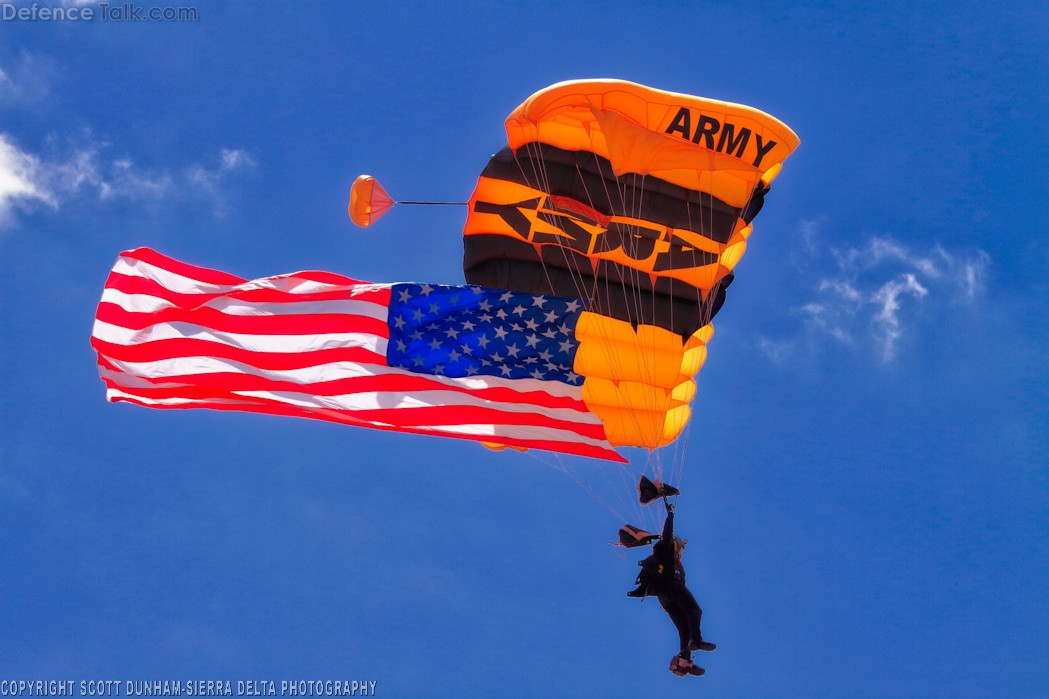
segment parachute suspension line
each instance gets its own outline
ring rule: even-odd
[[[561,255],[564,266],[576,292],[577,296],[584,299],[594,297],[600,288],[599,281],[595,275],[589,290],[585,283],[582,272],[576,270],[576,264],[564,247],[557,245]],[[533,171],[534,181],[538,183],[545,192],[552,193],[549,176],[542,150],[541,145],[529,143],[524,147],[528,148]],[[610,342],[604,342],[602,348],[609,365],[614,367],[618,366],[618,358],[612,348]],[[548,285],[553,288],[545,257],[540,253],[540,263],[543,269]],[[514,157],[523,175],[527,178],[519,159]],[[587,190],[587,196],[593,209],[593,198]],[[581,176],[580,180],[586,188],[585,181]],[[604,328],[599,328],[599,332],[604,332]],[[607,341],[610,337],[602,336]],[[576,167],[578,172],[578,161]]]
[[[537,161],[541,166],[541,145],[530,142],[523,145],[529,157],[527,159],[531,164],[531,179],[525,169],[515,150],[513,154],[515,163],[525,182],[535,182],[538,186],[547,187],[548,178],[547,173],[537,168]],[[555,289],[545,262],[541,249],[537,249],[537,253],[547,286],[551,290]],[[542,190],[549,192],[549,188]]]
[[[646,174],[640,174],[640,182],[638,173],[629,173],[629,183],[624,183],[624,187],[630,185],[632,196],[629,209],[630,217],[634,220],[642,220],[641,213],[643,209],[646,178]],[[632,277],[633,301],[636,317],[644,318],[643,310],[644,299],[641,292],[642,272],[633,267],[630,272]],[[657,445],[649,451],[647,461],[651,463],[653,473],[662,469],[662,453]],[[658,391],[652,391],[647,398],[647,407],[653,412],[665,414],[667,404],[659,405]],[[641,228],[639,224],[632,224],[630,242],[634,248],[632,252],[637,253],[640,244]],[[655,377],[652,373],[653,369],[650,363],[641,363],[643,378],[647,384],[655,385]],[[654,288],[651,296],[653,312],[655,308],[656,292]],[[659,428],[661,434],[656,437],[657,441],[662,439],[662,432],[666,424]],[[632,257],[637,258],[636,254]]]
[[[538,187],[550,195],[552,194],[550,180],[541,144],[530,142],[524,145],[529,157],[533,176],[530,180],[515,151],[514,158],[519,170],[526,181],[535,182]],[[582,279],[572,271],[574,268],[567,251],[561,245],[554,245],[560,252],[566,269],[571,280],[577,296],[582,300],[590,297],[583,286]],[[537,252],[547,287],[551,289],[556,289],[550,276],[550,271],[547,266],[544,250],[546,246],[541,246]]]
[[[667,476],[667,480],[672,480],[680,488],[684,478],[686,451],[687,442],[689,438],[694,416],[690,413],[689,418],[686,422],[682,431],[673,445],[674,453],[671,463],[670,472]],[[693,231],[691,197],[686,193],[685,198],[688,228]],[[706,194],[699,188],[699,230],[704,231],[703,213],[704,209],[702,199]],[[699,263],[697,246],[691,246],[692,268],[697,268]],[[702,309],[701,311],[700,327],[705,325]],[[671,302],[670,309],[672,320],[675,307]],[[682,338],[683,345],[687,342],[686,338]],[[698,389],[698,376],[692,379],[697,382]],[[699,298],[700,305],[703,299]],[[702,292],[699,292],[701,298]]]
[[[597,274],[588,285],[584,277],[584,270],[577,268],[577,263],[563,246],[554,246],[559,248],[563,264],[579,298],[593,298],[603,291],[608,294],[608,285],[601,285]],[[532,178],[546,193],[553,195],[549,174],[540,144],[525,144],[531,162]],[[607,364],[615,374],[622,375],[622,360],[615,351],[610,329],[599,323],[597,329],[603,341],[599,345]],[[618,510],[596,493],[569,465],[562,462],[561,470],[571,477],[586,491],[622,521],[627,521]],[[622,488],[614,488],[615,492],[632,494],[636,488],[637,473],[631,472],[627,464],[616,464]],[[615,397],[620,414],[629,415],[635,424],[635,428],[640,432],[640,424],[635,414],[616,392]],[[597,209],[593,195],[587,187],[577,160],[575,165],[591,208]],[[540,252],[540,261],[548,287],[553,288],[545,256]],[[635,515],[641,516],[641,506],[635,497],[628,497],[627,502]],[[525,180],[529,179],[521,160],[515,156],[515,161]],[[605,188],[606,201],[612,202],[611,194]],[[609,298],[605,296],[605,305],[609,306]],[[601,176],[601,181],[605,183],[605,178]]]
[[[515,161],[525,181],[535,182],[540,189],[552,195],[550,179],[541,144],[528,142],[525,146],[531,166],[531,178],[518,156],[514,154]],[[615,517],[624,522],[628,521],[619,510],[601,495],[566,462],[558,456],[556,465],[544,462],[568,476],[593,499],[604,507]],[[556,246],[559,250],[566,270],[578,297],[583,299],[592,297],[599,289],[598,281],[595,276],[592,288],[587,289],[581,271],[577,271],[576,266],[569,257],[568,251],[561,246]],[[544,252],[539,251],[539,259],[548,288],[554,289]],[[610,366],[616,363],[617,357],[611,349],[611,342],[602,342],[602,347]],[[632,479],[632,474],[628,474],[626,465],[616,463],[617,470],[623,483],[629,483]],[[639,510],[640,504],[632,498],[628,500],[634,510]],[[593,201],[588,192],[588,196],[592,207]],[[615,487],[614,492],[624,492]],[[537,460],[543,461],[531,451]],[[632,492],[628,485],[626,492]]]
[[[632,172],[616,178],[623,209],[632,221],[641,221],[644,202],[644,195],[647,175]],[[628,268],[626,273],[631,281],[632,297],[624,300],[633,307],[634,316],[639,319],[645,317],[642,308],[645,301],[641,290],[642,272],[635,268]],[[658,478],[663,478],[663,454],[658,446],[654,446],[647,452],[645,471],[650,472]],[[629,235],[624,242],[629,247],[630,257],[637,259],[639,250],[640,238],[644,234],[639,224],[633,223],[627,228]],[[665,415],[667,406],[664,399],[663,405],[659,404],[659,397],[657,389],[645,395],[645,407],[651,412]],[[641,362],[639,366],[642,372],[642,379],[649,385],[655,385],[655,377],[652,373],[654,367],[649,363]],[[660,435],[651,435],[654,439],[661,440],[661,433],[665,426],[650,425],[650,429],[654,428],[660,431]],[[651,296],[653,312],[655,307],[655,288]],[[626,195],[629,189],[629,202]],[[640,334],[638,340],[642,341]]]
[[[554,246],[559,248],[563,263],[578,297],[585,299],[595,297],[600,291],[602,286],[596,274],[588,286],[584,278],[584,270],[577,268],[577,264],[564,247]],[[533,178],[547,194],[553,194],[546,162],[540,145],[526,144],[532,162]],[[607,364],[616,373],[621,374],[621,361],[611,341],[610,330],[599,323],[597,329],[603,341],[600,346]],[[627,465],[616,464],[623,488],[614,491],[629,493],[633,492],[636,475],[630,472]],[[596,209],[593,195],[586,186],[586,178],[583,178],[577,160],[575,165],[591,208]],[[566,465],[566,472],[596,499],[602,499]],[[639,427],[636,417],[616,394],[617,407],[621,414],[630,415],[635,421],[635,427]],[[546,264],[546,257],[540,253],[540,261],[549,287],[553,288]],[[627,500],[635,514],[640,514],[640,504],[632,497]],[[627,521],[617,510],[604,501],[607,508],[619,517],[623,521]],[[514,157],[519,169],[527,180],[527,175],[519,158]],[[606,191],[606,201],[611,200]]]
[[[639,174],[629,173],[621,177],[611,173],[605,174],[601,172],[601,161],[595,161],[604,189],[606,201],[613,202],[613,196],[608,187],[608,181],[615,180],[615,195],[619,202],[619,210],[624,212],[630,219],[639,220],[643,202],[643,197],[645,182],[643,174],[640,186],[637,181]],[[622,289],[624,306],[633,309],[634,318],[644,317],[640,312],[644,300],[639,286],[642,272],[634,268],[627,268],[622,271]],[[647,450],[643,473],[652,473],[658,477],[662,474],[661,464],[662,454],[658,448],[651,448]],[[640,229],[638,223],[623,227],[629,235],[622,242],[630,253],[636,253],[637,239]],[[640,419],[635,406],[629,405],[629,401],[622,401],[617,394],[620,410],[631,417],[639,433],[643,432]],[[665,406],[655,405],[657,398],[656,393],[645,396],[645,408],[662,413]],[[651,367],[642,361],[639,367],[644,373],[641,378],[652,385]],[[620,365],[619,357],[613,356],[609,358],[611,365]],[[640,515],[640,504],[635,502],[634,507]],[[631,196],[628,202],[627,191],[630,185]],[[610,304],[610,297],[606,296],[606,303]],[[606,286],[606,293],[610,294],[611,290]],[[633,488],[632,482],[628,487]]]
[[[645,470],[649,471],[659,479],[663,479],[663,461],[664,455],[657,443],[662,440],[662,432],[665,427],[665,417],[668,406],[666,396],[660,401],[660,389],[656,388],[646,395],[646,407],[651,411],[664,416],[664,425],[651,425],[661,432],[650,437],[656,440],[656,445],[648,450]],[[641,220],[644,203],[644,195],[647,175],[631,172],[616,180],[620,183],[620,197],[623,202],[623,206],[631,219]],[[636,317],[641,318],[645,317],[643,312],[644,296],[641,291],[642,285],[642,272],[634,267],[627,272],[632,282],[630,287],[634,292],[633,304]],[[627,239],[632,253],[639,253],[638,248],[641,244],[640,237],[645,234],[639,224],[631,224],[629,230],[630,235]],[[655,366],[650,363],[641,363],[643,379],[649,385],[656,386]],[[652,316],[655,316],[656,300],[655,288],[650,295]],[[647,348],[646,356],[655,357],[656,345]],[[656,335],[648,335],[648,341],[656,343]],[[626,199],[627,187],[630,194],[628,203]],[[639,336],[639,343],[646,339]],[[637,258],[637,254],[630,255]]]
[[[711,232],[713,225],[713,195],[705,191],[701,182],[697,190],[699,198],[699,226],[700,236],[704,231]],[[693,415],[685,424],[683,432],[675,446],[677,453],[676,463],[678,467],[674,470],[673,477],[678,484],[683,482],[685,470],[684,466],[687,455],[687,447],[693,423]],[[704,305],[717,296],[718,290],[716,283],[704,301],[700,292],[699,306],[700,316],[698,325],[703,328],[708,324],[710,319]],[[689,230],[693,230],[691,198],[686,195],[686,209],[688,213]],[[693,269],[699,266],[698,249],[690,245]],[[705,222],[703,215],[704,209],[709,210],[710,220]],[[704,207],[704,198],[708,199]]]
[[[541,144],[529,144],[529,149],[534,145],[534,155],[530,158],[538,167],[536,180],[540,185],[543,191],[547,192],[549,196],[553,196],[551,182]],[[591,294],[587,292],[582,277],[574,272],[575,264],[566,249],[560,245],[555,245],[562,256],[562,260],[574,287],[578,297],[582,299],[589,298]],[[540,252],[540,261],[549,284],[549,272],[546,266],[546,260],[544,254]],[[548,199],[548,206],[553,208],[553,202]],[[536,165],[532,165],[535,171]]]
[[[526,454],[530,455],[533,459],[554,470],[558,471],[572,479],[578,486],[600,505],[610,512],[617,520],[627,521],[620,512],[589,484],[576,473],[575,469],[558,454],[553,453],[541,454],[534,450],[529,450]]]
[[[595,274],[589,290],[583,276],[583,270],[577,270],[574,258],[570,259],[568,251],[563,246],[555,246],[560,252],[566,270],[579,298],[590,298],[596,295],[601,287]],[[532,178],[547,194],[553,194],[549,174],[540,144],[526,144],[532,168]],[[599,323],[598,328],[604,341],[600,343],[607,364],[618,372],[621,363],[604,326]],[[563,470],[595,499],[603,503],[607,509],[623,521],[627,521],[620,513],[590,487],[566,464],[562,462]],[[628,467],[623,464],[615,464],[622,482],[627,486],[625,490],[616,489],[616,492],[632,492],[631,482],[635,476],[627,471]],[[541,252],[539,258],[548,287],[553,288],[545,256]],[[515,160],[521,173],[527,181],[528,176],[520,159],[515,156]],[[617,396],[619,410],[636,418],[632,412],[628,411]],[[628,500],[635,512],[641,508],[633,497]],[[589,204],[596,209],[592,195],[586,190]],[[585,178],[579,177],[586,189]],[[577,160],[576,167],[579,173]]]
[[[620,355],[612,350],[613,344],[610,342],[605,344],[608,357],[609,365],[614,367],[619,374],[623,375],[623,360]],[[621,284],[625,307],[630,307],[632,301],[636,316],[637,303],[636,298],[640,296],[640,292],[636,288],[636,277],[632,286],[635,298],[631,299],[628,295],[629,291],[627,284]],[[640,433],[642,425],[635,410],[629,410],[629,401],[619,401],[618,408],[633,420],[635,429]],[[598,170],[599,180],[602,184],[606,201],[613,205],[613,197],[607,186],[608,178],[601,170],[601,160],[594,160]],[[620,210],[631,212],[625,204],[622,186],[617,186],[616,190],[620,203]],[[604,287],[605,294],[604,301],[611,308],[611,291],[607,283]],[[610,173],[618,185],[620,181],[614,173]],[[588,198],[593,199],[593,197],[587,189]],[[620,281],[626,282],[626,278]]]
[[[630,464],[616,464],[616,470],[619,474],[620,487],[611,489],[617,493],[627,493],[625,501],[627,508],[636,515],[628,520],[617,508],[610,504],[582,479],[570,465],[562,462],[566,472],[585,490],[623,522],[640,522],[641,504],[633,495],[636,490],[638,474],[630,469]],[[569,251],[560,246],[556,246],[560,251],[561,259],[578,296],[582,298],[603,298],[605,307],[611,305],[607,285],[601,283],[598,274],[593,274],[588,282],[585,268],[578,268],[576,258],[570,256]],[[622,359],[616,351],[611,328],[599,323],[596,328],[602,340],[598,345],[607,366],[611,368],[614,375],[623,375]],[[540,147],[536,145],[531,161],[540,167],[535,176],[544,191],[552,194],[550,176]],[[582,176],[577,157],[575,167],[587,199],[587,205],[596,210],[594,195],[586,185],[586,178]],[[634,411],[629,409],[617,391],[615,396],[620,414],[627,415],[634,420],[636,429],[640,430],[640,424]],[[543,271],[550,284],[550,276],[544,256],[539,256]],[[612,198],[605,188],[605,200],[612,203]],[[601,183],[605,182],[604,176],[599,172]]]
[[[609,179],[615,181],[615,194],[619,201],[619,210],[626,212],[632,219],[637,212],[633,202],[626,202],[625,185],[614,173],[605,174],[602,170],[602,162],[595,158],[595,166],[604,190],[605,200],[614,207],[613,195],[608,186]],[[638,317],[640,292],[637,288],[638,273],[628,268],[623,274],[634,275],[623,278],[621,286],[624,306],[634,308],[634,317]],[[638,414],[636,408],[618,387],[614,394],[619,414],[628,416],[638,434],[643,434],[641,418]],[[612,341],[603,343],[608,364],[620,376],[626,375],[623,369],[624,359],[616,352]],[[626,467],[621,467],[621,472],[624,476],[625,486],[624,492],[632,493],[635,487],[638,474],[627,472]],[[610,286],[605,284],[602,289],[606,306],[612,307]],[[636,515],[641,515],[641,505],[632,497],[631,502]],[[649,450],[646,456],[646,463],[642,468],[642,472],[646,472],[653,452]],[[593,201],[593,196],[586,187],[585,178],[580,177],[589,200]],[[623,242],[625,246],[635,239],[631,236]],[[643,367],[643,357],[636,360]],[[633,282],[628,289],[627,281]]]
[[[690,419],[686,422],[683,431],[675,445],[677,452],[676,465],[672,477],[679,485],[683,483],[685,472],[685,463],[687,456],[687,449],[695,416],[690,414]],[[705,190],[701,182],[698,190],[699,202],[699,229],[701,236],[705,230],[708,237],[714,226],[713,195]],[[709,310],[713,308],[713,304],[720,292],[721,280],[719,279],[713,285],[705,300],[700,293],[700,327],[704,327],[710,323],[710,317]],[[690,231],[692,227],[692,215],[691,198],[686,195],[686,207]],[[698,251],[695,246],[691,246],[692,265],[694,269],[699,266]],[[709,220],[704,220],[703,213],[706,209],[709,213]],[[698,393],[698,375],[697,377],[697,395]],[[694,399],[694,404],[699,402]],[[706,198],[706,206],[703,205]]]
[[[700,309],[701,315],[701,327],[710,324],[719,297],[728,275],[721,275],[720,265],[714,274],[718,275],[706,297],[702,301]],[[698,191],[700,199],[699,203],[700,231],[708,231],[704,236],[709,238],[715,227],[714,217],[714,195],[701,187]],[[689,420],[685,427],[683,434],[675,445],[680,447],[680,457],[679,462],[682,466],[679,473],[675,474],[678,483],[683,482],[684,478],[684,470],[683,466],[694,421]],[[686,208],[691,229],[692,213],[691,200],[686,198]],[[692,248],[693,267],[697,267],[699,262],[697,248]],[[709,212],[709,221],[703,217],[704,208]],[[737,220],[736,226],[740,226],[741,216]],[[707,202],[704,207],[704,198]],[[744,221],[742,225],[748,225]]]
[[[700,222],[700,229],[707,232],[708,237],[713,236],[715,225],[715,216],[714,212],[715,196],[706,188],[700,187],[700,208],[699,212]],[[721,293],[724,277],[717,277],[701,307],[701,318],[702,328],[712,323],[713,310],[718,298]],[[718,263],[719,267],[715,274],[719,274],[720,268],[721,254],[719,254]],[[707,211],[707,220],[704,220],[704,211]],[[687,438],[682,448],[687,448]],[[705,196],[706,200],[705,205],[703,200]],[[685,473],[681,473],[682,479]]]
[[[636,489],[636,482],[639,475],[636,471],[637,464],[632,471],[629,466],[620,464],[618,469],[622,487],[618,492],[631,494],[628,500],[635,517],[632,521],[647,525],[642,516],[642,507],[638,499],[632,496]],[[605,202],[614,207],[615,201],[608,185],[610,178],[616,181],[615,194],[619,201],[619,210],[632,214],[636,211],[632,204],[628,206],[624,196],[624,188],[618,177],[611,173],[607,176],[602,170],[601,160],[595,159],[594,163],[597,169],[598,180],[601,184]],[[603,333],[603,347],[605,360],[615,375],[624,376],[624,358],[616,351],[611,335],[612,329],[602,326],[599,331]],[[619,414],[628,416],[638,434],[642,433],[642,425],[636,410],[617,388],[613,394]],[[633,297],[627,296],[630,292],[627,286],[628,278],[623,278],[621,286],[624,297],[624,305],[635,309],[635,318],[640,293],[636,288],[636,277],[632,286],[634,290]],[[595,274],[594,283],[594,294],[602,293],[601,297],[606,307],[612,307],[611,298],[611,290],[608,284],[601,285]],[[587,178],[583,177],[577,160],[576,170],[590,206],[595,209],[595,195],[586,184]],[[652,458],[650,450],[642,469],[642,473],[648,470],[647,459]]]

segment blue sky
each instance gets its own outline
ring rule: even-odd
[[[0,671],[9,679],[376,680],[379,696],[635,696],[647,693],[746,697],[1045,696],[1049,691],[1049,368],[1049,239],[1046,226],[1049,10],[1041,3],[673,3],[563,4],[559,3],[198,4],[198,22],[0,22],[0,526]],[[703,368],[685,458],[678,529],[691,540],[685,563],[716,653],[702,656],[706,677],[677,679],[665,670],[677,638],[656,602],[627,600],[639,556],[609,547],[623,516],[652,529],[660,513],[634,510],[618,468],[585,460],[563,461],[591,490],[582,488],[550,457],[491,453],[474,444],[247,414],[150,410],[106,403],[87,338],[105,276],[119,251],[140,246],[249,278],[311,268],[377,281],[461,282],[461,210],[400,207],[368,231],[352,227],[345,213],[348,185],[362,171],[376,175],[397,198],[464,200],[488,157],[505,142],[502,119],[530,93],[559,80],[604,76],[755,106],[787,122],[801,138],[758,219]]]

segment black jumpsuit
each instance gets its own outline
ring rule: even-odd
[[[661,539],[652,549],[659,563],[658,583],[654,587],[660,604],[670,617],[679,634],[681,657],[690,658],[691,654],[688,648],[691,642],[698,642],[702,640],[701,627],[702,610],[692,594],[685,585],[685,571],[674,549],[673,519],[674,513],[668,512]]]

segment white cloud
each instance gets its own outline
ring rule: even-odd
[[[941,247],[937,247],[937,253],[950,277],[956,281],[956,285],[965,301],[972,302],[985,291],[985,278],[991,263],[991,257],[981,250],[971,257],[960,258]]]
[[[252,170],[255,166],[255,162],[244,150],[228,149],[221,149],[218,167],[210,168],[200,165],[195,165],[186,170],[185,176],[189,185],[201,194],[209,196],[213,201],[213,212],[219,216],[224,215],[226,208],[224,191],[226,182],[232,174]]]
[[[818,238],[818,233],[820,226],[819,220],[802,220],[799,225],[800,238],[804,246],[807,253],[812,254],[816,252],[816,242]]]
[[[783,363],[788,357],[792,348],[789,342],[773,340],[765,337],[758,338],[758,349],[769,359],[775,363]]]
[[[863,303],[863,295],[860,291],[853,287],[852,283],[839,279],[825,279],[821,281],[819,289],[822,291],[830,291],[836,294],[841,299],[851,304],[859,305]]]
[[[819,332],[828,334],[843,344],[852,344],[852,335],[844,326],[850,317],[856,314],[864,303],[862,294],[849,283],[838,280],[823,280],[818,289],[823,292],[828,292],[822,301],[811,301],[798,307],[796,311],[803,319],[805,325]]]
[[[21,150],[8,139],[4,134],[0,134],[0,225],[9,225],[13,219],[13,211],[17,208],[28,208],[35,204],[42,203],[54,208],[58,205],[55,196],[45,184],[40,161],[33,156]]]
[[[56,71],[51,62],[45,57],[24,52],[18,58],[0,70],[0,106],[25,106],[41,102],[48,94],[49,86]]]
[[[255,162],[245,151],[237,149],[238,150],[223,149],[221,152],[221,166],[224,171],[232,172],[237,170],[250,169],[255,168]]]
[[[874,322],[881,328],[880,339],[882,344],[883,358],[887,361],[893,358],[895,348],[895,344],[902,334],[901,325],[899,315],[901,307],[901,298],[908,294],[923,298],[928,294],[928,290],[919,283],[914,274],[904,274],[901,278],[887,282],[873,294],[870,300],[878,309],[874,317]]]
[[[917,270],[928,276],[937,277],[942,273],[934,262],[928,257],[917,255],[899,243],[884,237],[877,236],[870,239],[866,245],[860,248],[831,249],[841,270],[868,270],[888,263],[897,262]],[[814,235],[812,231],[804,232],[807,226],[804,222],[801,227],[806,240],[811,241]],[[815,251],[815,246],[809,241],[806,246],[811,251]]]
[[[810,317],[818,319],[826,312],[826,307],[817,303],[809,303],[799,308],[801,312],[810,316]]]
[[[833,327],[828,330],[831,336],[843,344],[852,345],[854,341],[850,333],[842,327]]]
[[[221,149],[220,154],[220,161],[217,168],[207,168],[201,165],[194,165],[186,171],[186,177],[191,183],[202,191],[214,194],[218,192],[219,187],[228,174],[240,171],[254,169],[255,163],[252,158],[243,150]]]
[[[175,178],[167,172],[156,173],[144,171],[136,167],[130,159],[117,159],[108,165],[109,180],[99,181],[99,193],[101,198],[106,199],[121,197],[135,199],[158,199],[169,195],[176,186]]]
[[[797,278],[820,280],[811,291],[815,296],[797,305],[794,312],[802,319],[802,325],[814,338],[829,337],[844,345],[856,348],[875,347],[884,361],[889,362],[897,356],[901,340],[918,328],[923,304],[934,303],[939,312],[942,304],[973,304],[984,292],[991,259],[984,251],[950,251],[942,245],[921,249],[886,236],[875,236],[854,247],[836,248],[820,244],[821,226],[816,220],[799,223],[801,264],[806,272]],[[760,351],[775,362],[783,354],[783,342],[761,338],[758,345]]]
[[[120,199],[138,201],[183,197],[212,199],[216,214],[222,213],[226,181],[231,174],[254,168],[254,160],[243,150],[224,149],[219,152],[218,165],[211,169],[195,163],[179,173],[141,168],[127,157],[113,158],[105,156],[109,145],[90,141],[66,153],[63,157],[46,160],[20,149],[8,135],[0,133],[0,226],[9,227],[15,224],[14,210],[30,211],[34,204],[45,204],[52,210],[77,197],[93,197],[102,202]]]

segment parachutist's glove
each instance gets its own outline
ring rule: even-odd
[[[674,504],[668,502],[667,504],[666,502],[666,509],[668,513],[674,513],[675,509],[675,508]]]

